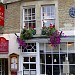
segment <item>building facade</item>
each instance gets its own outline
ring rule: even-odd
[[[59,0],[25,0],[21,1],[16,0],[14,1],[8,1],[4,2],[3,7],[4,5],[4,26],[0,26],[0,39],[3,39],[6,41],[2,41],[0,40],[0,42],[6,43],[4,42],[7,41],[7,47],[5,46],[1,43],[0,48],[0,75],[71,75],[75,75],[75,39],[75,5],[75,1],[73,0],[63,0],[65,1]],[[52,47],[49,43],[49,38],[41,37],[41,30],[43,26],[49,27],[50,24],[55,25],[55,28],[60,31],[63,31],[64,35],[68,36],[66,38],[62,37],[61,38],[61,43],[55,48]],[[17,48],[19,47],[19,42],[18,44],[17,38],[15,34],[16,33],[19,37],[21,32],[25,25],[28,30],[33,25],[36,30],[36,34],[33,38],[26,40],[26,45],[29,47],[21,47],[21,49]],[[15,55],[16,53],[18,56],[18,61],[16,61],[15,58],[13,63],[13,59],[11,63],[11,55]],[[70,15],[70,10],[73,6],[74,8],[74,15]],[[18,68],[18,70],[16,71],[14,71],[16,67],[17,66]],[[3,49],[5,50],[7,48],[6,52],[4,51],[3,53]],[[13,71],[11,70],[11,66],[13,70],[14,69]],[[17,63],[18,65],[16,65]],[[16,73],[17,71],[17,74]]]

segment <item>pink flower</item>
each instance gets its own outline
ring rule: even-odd
[[[34,26],[31,26],[31,28],[34,28]]]
[[[52,24],[50,24],[50,28],[53,28]]]
[[[26,28],[26,25],[23,27]]]
[[[46,26],[41,27],[44,28],[46,28]]]
[[[54,23],[53,28],[55,28],[55,24]]]

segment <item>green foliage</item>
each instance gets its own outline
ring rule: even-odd
[[[24,40],[32,38],[32,36],[36,34],[36,30],[32,28],[28,29],[30,30],[23,28],[25,29],[22,29],[20,36],[21,39]]]
[[[50,36],[51,35],[56,31],[55,27],[52,28],[48,27],[43,27],[42,29],[42,33],[40,34]]]

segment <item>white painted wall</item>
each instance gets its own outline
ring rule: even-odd
[[[9,51],[8,55],[12,53],[20,54],[20,49],[18,49],[19,45],[17,41],[17,38],[15,34],[13,33],[11,34],[0,34],[0,37],[3,37],[7,40],[9,40],[9,45],[8,49],[9,47]],[[19,36],[19,33],[18,34]]]

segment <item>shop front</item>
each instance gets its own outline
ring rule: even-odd
[[[75,52],[74,47],[75,43],[74,42],[74,38],[62,38],[61,43],[55,48],[53,48],[49,43],[48,45],[48,40],[46,39],[45,38],[43,42],[43,39],[37,39],[39,40],[35,39],[37,40],[31,40],[34,42],[28,43],[27,42],[27,47],[24,47],[22,48],[20,58],[21,56],[21,63],[20,61],[21,65],[20,65],[21,67],[20,68],[22,72],[22,75],[74,75],[75,73],[75,69],[74,71],[75,65],[75,59],[74,61],[75,56]]]
[[[8,75],[8,58],[0,58],[0,75]]]

